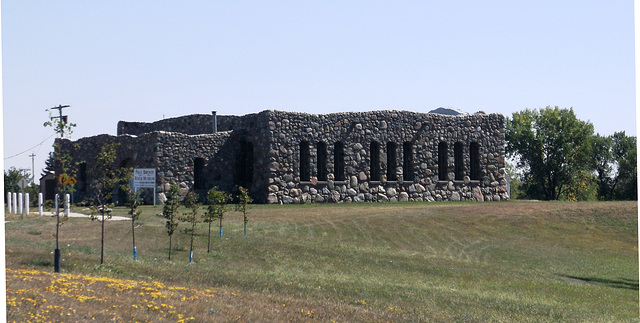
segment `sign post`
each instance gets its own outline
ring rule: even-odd
[[[24,217],[24,210],[22,206],[24,201],[23,202],[24,194],[24,189],[28,187],[29,183],[28,182],[25,178],[23,178],[17,182],[18,185],[21,189],[22,193],[20,195],[19,208],[22,220]]]
[[[133,180],[134,192],[136,192],[141,188],[153,188],[153,195],[154,205],[156,205],[156,169],[152,169],[146,168],[148,169],[134,169],[134,178]]]

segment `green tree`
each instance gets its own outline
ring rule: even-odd
[[[594,136],[594,157],[596,165],[595,169],[596,173],[598,189],[598,197],[602,200],[637,200],[637,141],[635,136],[627,136],[623,130],[622,132],[615,132],[612,136],[604,136],[598,135]]]
[[[249,197],[248,192],[248,190],[241,186],[239,188],[238,203],[235,207],[236,211],[239,211],[243,213],[243,220],[244,235],[246,235],[246,228],[248,221],[247,215],[246,215],[249,205],[253,200]]]
[[[176,221],[176,217],[179,206],[180,196],[180,191],[178,185],[172,184],[169,190],[166,194],[166,200],[164,204],[163,211],[163,216],[167,219],[166,223],[166,227],[169,238],[169,252],[168,256],[169,260],[171,259],[172,241],[172,236],[178,226],[178,222]]]
[[[187,222],[191,224],[190,233],[190,247],[189,262],[192,263],[193,261],[194,237],[196,226],[198,222],[198,210],[200,206],[200,203],[198,203],[198,196],[195,192],[190,192],[186,194],[183,202],[184,206],[188,209],[188,212],[185,212],[180,220]]]
[[[61,147],[61,142],[57,138],[54,142],[54,170],[60,171],[55,175],[59,174],[56,191],[63,194],[72,194],[75,190],[75,185],[76,181],[74,177],[76,170],[76,163],[73,163],[71,156],[68,151],[63,151]],[[49,121],[44,123],[44,127],[53,127],[56,133],[60,135],[60,138],[63,138],[66,131],[70,135],[77,124],[67,122],[67,118],[62,116],[57,117],[52,114],[52,110],[46,109],[49,113]],[[59,227],[65,223],[68,218],[65,213],[62,221],[60,220],[59,207],[59,203],[56,211],[56,244],[54,260],[54,268],[55,272],[60,272]],[[62,105],[59,111],[62,111]]]
[[[209,254],[210,250],[211,225],[215,220],[219,219],[220,223],[220,235],[222,238],[222,220],[223,216],[227,209],[227,203],[230,199],[230,196],[224,192],[218,190],[218,188],[214,187],[207,192],[207,200],[209,204],[206,212],[204,215],[204,222],[208,224],[208,238],[207,251]]]
[[[137,261],[137,250],[135,238],[135,223],[139,218],[143,211],[138,210],[138,206],[142,203],[140,196],[141,191],[134,191],[132,187],[128,184],[124,184],[120,186],[122,191],[126,192],[128,199],[126,205],[129,208],[128,213],[131,217],[132,238],[133,252],[133,259]],[[133,177],[133,168],[128,168],[123,170],[123,177],[128,183]]]
[[[100,212],[101,216],[101,251],[100,264],[104,264],[104,245],[105,217],[110,218],[112,217],[107,205],[111,200],[114,190],[118,183],[122,182],[127,172],[117,168],[115,165],[116,157],[116,151],[117,143],[109,143],[103,145],[96,156],[91,172],[93,180],[91,184],[94,197],[92,209],[92,213]],[[92,214],[92,220],[98,218]]]
[[[591,171],[595,168],[592,156],[592,148],[593,126],[589,122],[585,122],[578,119],[572,109],[561,109],[557,107],[547,107],[540,110],[526,110],[513,113],[512,118],[507,119],[506,126],[507,156],[516,158],[518,167],[523,171],[523,185],[527,195],[532,198],[551,200],[558,200],[563,194],[564,190],[578,182],[581,174],[585,171]]]
[[[611,145],[612,143],[611,136],[601,136],[600,134],[596,134],[593,138],[593,153],[595,165],[596,180],[598,187],[598,199],[605,200],[611,199],[612,192],[611,191],[612,184],[611,171],[612,162]]]
[[[51,172],[55,173],[55,155],[53,152],[49,152],[47,159],[45,161],[45,166],[43,170],[42,169],[41,177],[45,176]]]
[[[29,173],[25,173],[19,170],[14,167],[12,165],[9,169],[4,171],[4,192],[20,192],[20,187],[19,189],[18,182],[22,179],[30,180]]]

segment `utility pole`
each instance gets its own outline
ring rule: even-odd
[[[57,118],[60,119],[60,123],[57,128],[57,133],[58,131],[63,139],[64,135],[64,125],[66,125],[68,116],[63,116],[62,113],[62,109],[71,107],[69,106],[71,105],[59,105],[59,106],[51,108],[51,109],[55,109],[59,110],[59,116],[53,118]]]
[[[36,155],[33,152],[32,154],[28,156],[31,157],[32,161],[32,184],[35,184],[34,165],[34,159]]]

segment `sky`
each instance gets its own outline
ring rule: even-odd
[[[253,113],[268,109],[317,113],[397,109],[424,113],[439,107],[451,107],[468,112],[483,111],[511,116],[516,111],[554,106],[573,108],[579,119],[593,123],[596,132],[607,136],[619,130],[636,136],[633,1],[426,1],[197,1],[71,1],[46,1],[10,0],[1,3],[4,168],[32,168],[31,154],[35,154],[35,174],[38,179],[53,143],[53,129],[43,127],[50,114],[45,110],[58,105],[71,105],[63,111],[76,126],[70,138],[74,139],[106,133],[115,135],[118,120],[149,122],[193,113],[229,115]]]

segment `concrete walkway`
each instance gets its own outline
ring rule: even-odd
[[[123,221],[132,220],[128,217],[118,216],[113,216],[109,219],[105,214],[105,220],[110,221]],[[85,214],[71,212],[70,211],[69,216],[70,217],[90,218],[90,216]],[[43,216],[54,216],[56,215],[51,212],[43,212]],[[38,213],[36,212],[30,212],[31,216],[35,214],[37,217]],[[98,214],[97,220],[101,220],[101,215]],[[61,213],[61,217],[63,215],[62,211]]]

